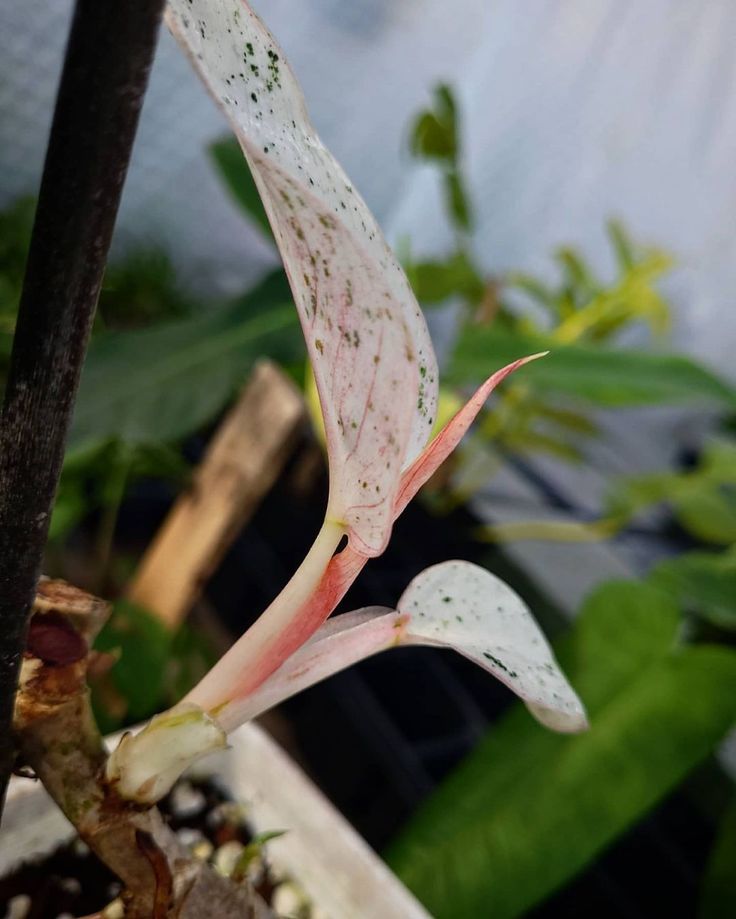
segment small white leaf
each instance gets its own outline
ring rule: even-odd
[[[572,732],[582,730],[587,726],[584,708],[560,670],[549,645],[525,604],[505,583],[484,569],[465,561],[447,561],[425,570],[413,580],[399,601],[398,611],[410,617],[404,642],[451,647],[489,671],[521,698],[540,722],[555,730]]]

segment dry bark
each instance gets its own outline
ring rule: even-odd
[[[104,780],[105,748],[92,716],[86,677],[91,657],[90,645],[109,612],[105,603],[60,581],[44,580],[39,586],[16,704],[14,725],[22,764],[31,767],[89,847],[123,881],[126,919],[207,919],[265,919],[272,914],[250,885],[233,883],[193,857],[164,822],[157,808],[142,808],[121,799]]]

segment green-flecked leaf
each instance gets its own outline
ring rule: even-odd
[[[713,846],[703,882],[697,919],[721,919],[736,915],[736,795],[723,815],[716,840]]]
[[[736,550],[722,553],[702,552],[686,553],[660,563],[650,575],[650,581],[669,593],[682,608],[720,627],[736,630]]]
[[[244,158],[239,144],[235,137],[226,137],[210,145],[210,154],[221,178],[235,200],[269,240],[273,241],[273,233],[250,169]]]
[[[198,317],[139,331],[107,333],[98,337],[89,350],[75,412],[70,445],[75,450],[112,437],[130,444],[151,443],[179,439],[211,420],[244,382],[254,361],[264,354],[282,362],[296,359],[302,352],[299,331],[286,280],[280,271],[271,275],[255,289],[229,305]]]
[[[448,561],[427,568],[414,578],[398,602],[397,609],[406,619],[406,642],[452,648],[485,669],[506,685],[523,700],[536,719],[553,730],[576,733],[587,728],[587,720],[580,700],[558,667],[550,647],[526,605],[508,585],[487,570],[466,561]]]
[[[555,393],[606,407],[621,407],[672,402],[715,401],[732,407],[736,405],[736,391],[724,381],[695,362],[683,356],[588,345],[560,345],[548,337],[518,334],[495,325],[490,327],[469,326],[462,331],[447,372],[454,383],[468,384],[482,378],[489,367],[501,366],[520,356],[546,350],[552,353],[524,370],[524,383],[541,394]]]
[[[513,710],[418,814],[388,855],[390,864],[439,919],[490,915],[501,918],[520,916],[566,882],[666,794],[707,755],[736,717],[736,652],[713,647],[673,649],[679,613],[668,597],[654,588],[631,583],[607,585],[593,595],[574,630],[561,645],[558,658],[582,696],[590,712],[591,732],[574,738],[542,733]]]
[[[453,296],[460,296],[474,302],[479,301],[484,292],[484,282],[466,253],[459,251],[444,261],[432,261],[415,263],[407,266],[407,275],[417,298],[424,305],[439,304]]]

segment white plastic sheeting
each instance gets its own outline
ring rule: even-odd
[[[634,235],[673,250],[681,265],[668,286],[677,306],[676,344],[734,375],[731,357],[736,330],[732,305],[736,288],[736,54],[736,4],[729,0],[454,0],[262,0],[256,4],[285,48],[303,82],[315,122],[394,239],[408,234],[416,251],[439,252],[448,239],[432,170],[414,167],[405,152],[406,124],[440,78],[456,84],[464,107],[471,184],[479,212],[478,253],[489,270],[517,267],[548,271],[550,250],[568,240],[585,247],[603,267],[609,262],[602,228],[607,215],[620,215]],[[272,258],[269,250],[242,220],[219,186],[203,152],[207,142],[223,133],[225,125],[168,36],[163,36],[121,214],[118,245],[156,240],[170,250],[189,279],[202,289],[236,289]],[[70,0],[0,0],[0,206],[37,185],[71,4]]]

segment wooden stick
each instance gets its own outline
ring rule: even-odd
[[[255,369],[251,379],[214,438],[190,488],[177,501],[143,559],[127,593],[128,599],[158,615],[165,624],[174,628],[186,615],[237,533],[254,512],[279,475],[292,452],[305,419],[304,401],[296,388],[274,364],[262,361]]]

